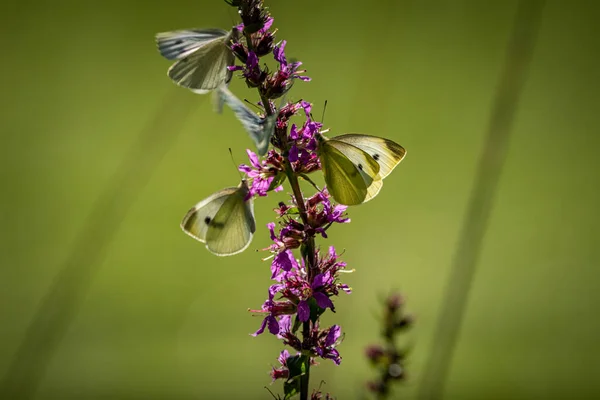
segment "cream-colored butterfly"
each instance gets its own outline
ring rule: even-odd
[[[227,84],[232,79],[232,73],[226,67],[234,64],[235,57],[228,47],[229,43],[239,37],[239,31],[234,28],[230,32],[220,29],[198,29],[182,30],[159,33],[156,36],[157,45],[160,52],[166,59],[178,61],[169,68],[168,75],[176,84],[189,89],[196,93],[203,94],[215,89],[223,84]]]
[[[249,246],[256,228],[255,223],[252,198],[245,200],[249,190],[246,180],[242,180],[239,186],[227,188],[213,194],[200,202],[190,209],[181,222],[181,227],[186,234],[206,244],[206,248],[215,255],[222,256],[234,255],[243,251]]]
[[[247,132],[256,145],[258,155],[262,156],[266,154],[269,146],[270,140],[273,135],[278,112],[268,117],[260,117],[235,96],[224,84],[215,91],[214,99],[217,109],[221,108],[223,103],[227,104],[232,110]]]
[[[402,160],[406,153],[405,148],[390,140],[374,136],[358,134],[346,134],[334,137],[330,139],[318,133],[317,137],[318,143],[317,151],[329,193],[338,203],[346,205],[357,205],[367,202],[377,195],[383,185],[383,181]]]

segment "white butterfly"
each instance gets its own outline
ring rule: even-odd
[[[215,93],[215,102],[217,107],[224,102],[229,106],[240,121],[251,138],[255,143],[257,149],[257,153],[261,156],[266,154],[272,135],[273,135],[278,112],[276,112],[272,115],[265,118],[259,116],[234,95],[224,84]]]
[[[190,236],[206,244],[206,248],[212,253],[219,256],[228,256],[242,252],[249,246],[256,228],[254,214],[252,198],[245,200],[249,190],[246,180],[242,180],[239,186],[226,188],[213,194],[200,202],[187,212],[180,225],[183,231]]]
[[[326,183],[329,192],[338,203],[346,205],[356,205],[364,203],[375,197],[383,187],[383,181],[402,160],[406,154],[406,150],[398,144],[390,140],[374,136],[358,134],[346,134],[334,137],[330,139],[318,133],[317,137],[318,143],[317,152],[319,156]]]
[[[220,29],[200,29],[182,30],[160,33],[156,34],[157,45],[160,52],[166,59],[179,60],[168,69],[168,76],[177,84],[199,94],[203,94],[215,89],[223,84],[227,84],[232,79],[232,72],[228,70],[227,66],[233,65],[235,58],[228,45],[232,40],[236,41],[239,36],[239,31],[234,28],[230,32]]]

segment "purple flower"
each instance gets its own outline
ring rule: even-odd
[[[316,152],[317,146],[317,142],[315,136],[322,128],[322,124],[312,120],[310,115],[312,104],[302,100],[295,104],[295,107],[288,108],[295,113],[304,108],[306,116],[306,120],[300,128],[296,124],[292,124],[288,137],[288,140],[292,143],[289,154],[289,158],[295,172],[306,174],[316,170],[320,169],[320,164],[318,156]]]
[[[289,370],[287,367],[287,359],[291,356],[287,350],[283,350],[278,357],[278,361],[282,366],[279,368],[272,367],[271,376],[274,381],[278,379],[287,379],[289,376]]]
[[[248,57],[248,52],[246,48],[243,44],[239,42],[235,42],[230,45],[230,48],[234,54],[242,63],[246,64]],[[230,71],[237,71],[245,69],[242,66],[230,65],[226,67]]]
[[[258,155],[248,149],[247,152],[251,166],[243,164],[239,166],[239,170],[245,173],[251,182],[250,190],[247,196],[248,199],[254,196],[266,196],[268,191],[273,190],[277,192],[283,189],[280,183],[286,178],[283,169],[282,158],[279,154],[272,150],[268,152],[266,160],[260,161]]]
[[[285,40],[281,42],[279,46],[275,46],[273,52],[275,60],[279,62],[282,66],[287,66],[287,60],[285,55],[284,50],[285,47],[287,42]]]
[[[319,292],[315,292],[313,295],[319,307],[323,309],[327,309],[328,308],[334,311],[334,307],[333,303],[329,298],[328,296],[323,293]]]
[[[341,327],[338,325],[333,325],[330,329],[328,333],[325,341],[325,345],[327,346],[331,346],[335,345],[337,341],[341,336]]]
[[[287,364],[287,360],[290,356],[289,352],[288,351],[284,349],[280,354],[280,355],[278,358],[278,360],[282,366],[286,366]]]
[[[275,233],[275,223],[268,223],[267,226],[270,232],[271,239],[274,243],[266,249],[270,250],[270,251],[277,254],[287,249],[294,249],[300,247],[301,244],[304,238],[303,225],[293,220],[288,220],[287,225],[282,228],[278,234]]]
[[[298,265],[291,251],[287,249],[279,253],[274,257],[271,268],[272,274],[271,279],[275,278],[282,270],[288,272],[294,267]]]
[[[274,48],[273,52],[275,60],[279,62],[279,73],[281,73],[281,77],[285,79],[293,79],[297,78],[305,81],[309,81],[312,79],[306,76],[297,75],[306,71],[298,71],[297,69],[302,63],[298,61],[296,62],[288,63],[284,50],[287,42],[284,39],[279,45]]]
[[[266,300],[260,310],[248,310],[251,312],[258,314],[267,314],[263,320],[259,329],[251,336],[257,336],[263,333],[266,327],[268,327],[270,333],[277,336],[280,332],[280,327],[278,317],[293,314],[296,310],[296,305],[288,301],[275,301],[271,299],[271,293],[269,293],[270,299]]]
[[[311,114],[312,104],[308,102],[301,100],[300,103],[305,112],[307,118],[310,118]]]
[[[262,0],[246,0],[244,1],[236,1],[237,5],[239,8],[239,13],[244,25],[244,32],[247,34],[255,34],[263,29],[266,24],[272,19],[266,9],[264,8]],[[233,2],[235,0],[228,0]]]
[[[339,353],[335,348],[339,343],[338,341],[341,336],[341,328],[337,325],[333,325],[329,330],[324,338],[321,337],[318,344],[316,348],[316,353],[323,358],[329,359],[333,360],[336,365],[339,365],[341,362],[341,357]]]
[[[295,79],[299,79],[303,81],[311,81],[309,77],[302,75],[306,70],[297,70],[302,64],[300,61],[288,63],[284,50],[286,44],[285,40],[274,46],[273,52],[275,60],[279,63],[279,69],[271,76],[267,77],[261,89],[261,93],[272,99],[280,97],[290,89]]]
[[[261,29],[254,35],[252,37],[253,48],[255,49],[257,55],[260,57],[264,56],[272,52],[274,45],[274,33],[269,31],[273,23],[273,18],[269,18],[265,23],[262,29]]]
[[[280,317],[279,322],[279,332],[278,337],[281,338],[290,333],[290,332],[292,325],[292,316],[290,315],[284,315]]]
[[[311,229],[315,232],[320,233],[323,237],[327,237],[326,230],[334,223],[347,223],[351,220],[345,216],[345,212],[348,206],[340,205],[332,206],[329,195],[326,189],[324,190],[315,194],[306,201],[307,214]]]
[[[276,318],[271,315],[267,315],[269,316],[266,316],[262,323],[260,327],[252,336],[258,336],[258,335],[263,333],[264,331],[266,326],[268,326],[269,330],[272,334],[278,334],[279,332],[279,325]]]
[[[333,222],[340,223],[344,223],[351,222],[349,218],[344,217],[345,212],[348,207],[344,205],[336,205],[332,207],[331,203],[329,199],[330,197],[327,189],[325,189],[317,195],[322,197],[323,211],[324,215],[328,222],[333,223]]]
[[[302,322],[307,322],[310,316],[310,308],[307,301],[303,300],[298,304],[298,319]]]

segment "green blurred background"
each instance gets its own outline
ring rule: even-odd
[[[260,306],[268,294],[269,266],[255,251],[270,243],[264,225],[273,219],[272,209],[285,193],[256,201],[258,231],[249,251],[235,257],[217,258],[180,231],[178,224],[189,207],[216,190],[240,181],[226,148],[232,147],[237,162],[245,162],[244,149],[252,144],[228,109],[223,115],[213,114],[209,98],[175,87],[165,75],[169,63],[155,51],[154,33],[188,27],[228,27],[235,19],[234,10],[219,0],[127,1],[9,1],[0,5],[3,57],[1,120],[3,189],[0,286],[0,376],[6,389],[25,376],[25,388],[9,398],[32,396],[41,399],[122,399],[271,398],[264,388],[281,346],[273,336],[249,337],[261,322],[246,311]],[[408,155],[374,202],[350,209],[352,224],[334,227],[321,245],[346,249],[344,259],[357,271],[345,278],[355,292],[336,301],[337,313],[325,315],[325,323],[340,323],[346,334],[339,368],[326,361],[313,371],[312,383],[342,398],[358,398],[364,381],[373,376],[363,356],[363,346],[378,340],[379,299],[393,289],[400,289],[418,322],[406,340],[414,346],[407,365],[408,381],[396,391],[396,398],[415,398],[431,346],[437,318],[487,126],[517,6],[517,1],[269,1],[279,36],[288,40],[287,55],[302,60],[313,82],[295,84],[290,96],[313,101],[318,116],[326,98],[329,103],[325,123],[334,133],[365,132],[393,139],[407,148]],[[600,397],[599,297],[600,225],[599,91],[600,9],[596,1],[547,1],[530,67],[513,126],[512,137],[445,391],[444,399],[555,399]],[[40,318],[66,327],[48,335],[31,322]],[[241,97],[255,98],[236,78],[231,86]],[[18,350],[26,337],[41,347]]]

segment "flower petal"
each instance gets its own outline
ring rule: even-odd
[[[279,62],[282,66],[286,66],[287,65],[287,61],[285,55],[284,50],[286,43],[284,39],[279,45],[275,46],[273,51],[275,60]]]
[[[259,169],[261,168],[261,165],[259,161],[259,157],[255,153],[248,149],[246,150],[251,163],[254,168]]]
[[[276,318],[270,315],[265,319],[268,319],[267,325],[268,323],[268,328],[271,334],[276,335],[279,333],[279,324]]]
[[[326,346],[333,346],[341,336],[341,327],[338,325],[333,325],[330,329],[327,336],[325,343]]]
[[[334,311],[334,304],[326,294],[319,292],[315,292],[313,295],[316,301],[320,308],[324,309],[329,308]]]
[[[265,317],[262,322],[260,328],[254,333],[250,335],[255,337],[263,333],[267,324],[267,318],[269,318],[269,316]]]
[[[298,319],[302,322],[307,322],[310,316],[310,308],[308,304],[305,300],[301,300],[303,301],[300,301],[297,307],[297,309]]]

